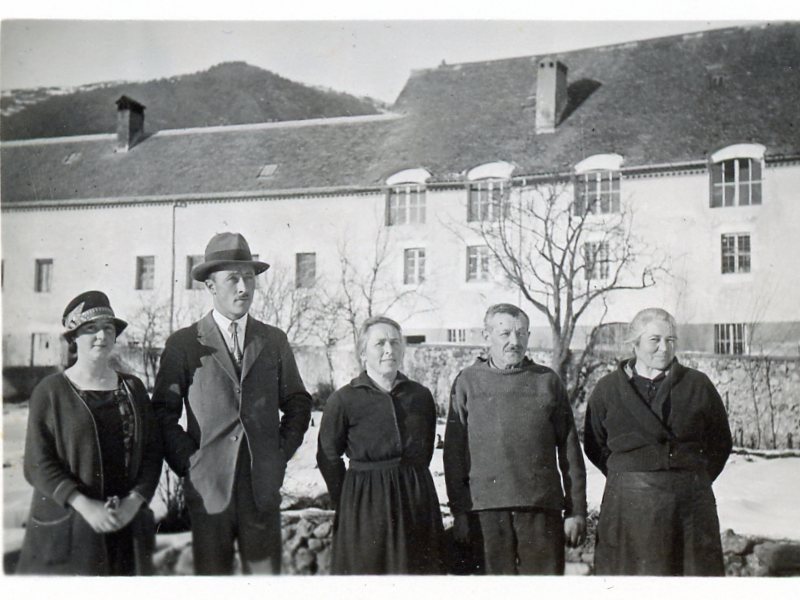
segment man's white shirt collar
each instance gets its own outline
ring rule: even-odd
[[[223,315],[214,308],[212,311],[212,316],[217,324],[228,346],[231,347],[232,341],[231,339],[230,326],[233,321]],[[236,320],[239,334],[238,335],[240,342],[243,346],[245,331],[248,320],[248,316],[247,312],[244,316]]]

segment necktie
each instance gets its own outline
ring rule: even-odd
[[[229,329],[231,335],[232,343],[232,354],[237,367],[241,367],[242,359],[242,352],[238,336],[238,323],[232,322]]]

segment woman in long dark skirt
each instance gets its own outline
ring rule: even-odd
[[[138,378],[116,372],[109,361],[117,337],[128,324],[116,317],[105,294],[97,290],[80,294],[68,304],[63,314],[64,336],[78,356],[76,362],[62,373],[51,374],[37,385],[30,400],[24,460],[24,475],[35,489],[17,571],[23,574],[98,575],[135,575],[152,573],[152,556],[155,540],[153,515],[148,506],[159,480],[162,458],[160,438],[144,385]]]
[[[336,510],[331,569],[331,574],[438,574],[443,572],[441,555],[442,525],[439,502],[429,469],[434,447],[436,416],[435,403],[429,390],[398,372],[405,351],[400,326],[393,320],[381,316],[368,319],[361,327],[358,351],[366,369],[347,385],[334,392],[327,401],[320,427],[317,461]],[[347,453],[350,467],[346,470],[342,456]]]
[[[631,322],[629,339],[635,358],[623,361],[616,371],[599,380],[588,402],[584,432],[586,455],[607,477],[598,526],[595,554],[595,573],[603,575],[724,575],[720,530],[712,484],[723,468],[731,450],[731,436],[725,409],[718,392],[705,374],[680,364],[675,357],[676,327],[674,318],[663,309],[651,308],[639,312]]]

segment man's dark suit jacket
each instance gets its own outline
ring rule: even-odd
[[[187,476],[191,488],[201,499],[206,513],[218,513],[225,509],[232,496],[236,463],[242,442],[249,444],[254,498],[260,510],[277,510],[280,505],[280,490],[288,461],[300,445],[310,420],[311,398],[305,389],[286,335],[280,330],[249,317],[245,333],[241,377],[237,377],[233,361],[210,311],[203,319],[170,335],[162,355],[152,400],[161,428],[167,462],[178,475]],[[187,414],[185,430],[179,423],[184,407]]]

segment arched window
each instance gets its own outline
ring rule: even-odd
[[[737,144],[722,149],[712,154],[709,167],[710,175],[710,208],[753,205],[762,204],[762,176],[765,147],[759,144]]]
[[[386,210],[386,224],[390,226],[405,224],[421,224],[426,222],[426,190],[425,183],[431,175],[427,170],[420,168],[402,170],[387,178],[386,182],[389,187],[387,191]]]
[[[575,214],[581,215],[589,213],[594,214],[619,213],[620,209],[620,169],[624,158],[617,154],[592,155],[575,166]]]
[[[503,161],[481,164],[467,172],[468,186],[467,222],[484,221],[497,221],[503,216],[507,216],[510,205],[511,174],[514,169],[514,165]]]

